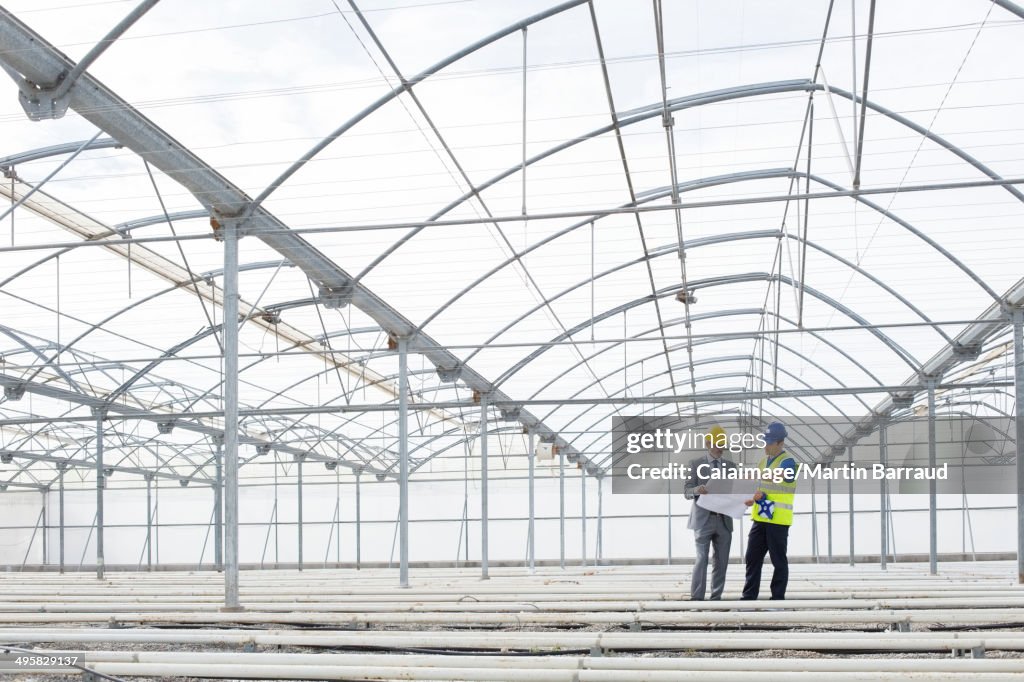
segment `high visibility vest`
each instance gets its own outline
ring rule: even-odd
[[[760,480],[756,491],[763,492],[765,496],[760,502],[756,501],[751,505],[751,518],[755,521],[788,526],[792,525],[794,496],[796,488],[795,474],[791,480],[781,480],[777,483],[773,480]],[[769,462],[767,456],[761,459],[758,466],[761,469],[781,469],[782,462],[790,456],[784,450]]]

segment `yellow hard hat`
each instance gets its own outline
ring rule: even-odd
[[[709,429],[708,433],[711,437],[711,442],[714,447],[724,448],[728,441],[726,431],[721,426],[716,424]]]

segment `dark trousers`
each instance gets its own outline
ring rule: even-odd
[[[766,554],[770,554],[771,561],[774,569],[770,586],[773,600],[784,600],[789,575],[787,553],[789,526],[753,521],[749,534],[745,558],[746,577],[741,599],[752,600],[757,599],[760,586],[763,562]]]

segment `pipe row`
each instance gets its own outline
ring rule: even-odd
[[[1008,631],[950,633],[946,632],[842,632],[830,633],[790,632],[784,637],[774,637],[767,642],[762,632],[544,632],[408,631],[236,630],[53,628],[49,629],[21,628],[0,631],[0,642],[40,644],[90,644],[105,643],[125,645],[155,644],[244,646],[367,647],[398,649],[457,649],[479,651],[518,650],[522,651],[597,650],[628,651],[658,650],[731,651],[759,651],[768,648],[783,650],[917,652],[967,650],[981,647],[987,650],[1024,651],[1024,632]]]
[[[258,666],[302,666],[418,668],[471,668],[548,670],[693,671],[736,671],[787,672],[797,670],[812,672],[895,672],[1024,673],[1024,659],[889,659],[876,657],[803,659],[785,658],[725,658],[594,656],[484,656],[403,654],[259,653],[195,652],[148,652],[88,651],[84,655],[90,665],[100,663],[179,664]],[[69,652],[57,650],[37,650],[37,655],[58,656]]]

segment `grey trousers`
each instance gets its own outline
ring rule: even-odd
[[[723,517],[716,515],[711,515],[700,529],[695,531],[696,555],[691,584],[691,600],[701,600],[705,598],[707,570],[711,546],[714,546],[712,577],[711,600],[720,599],[724,590],[731,543],[732,532],[726,528]]]

